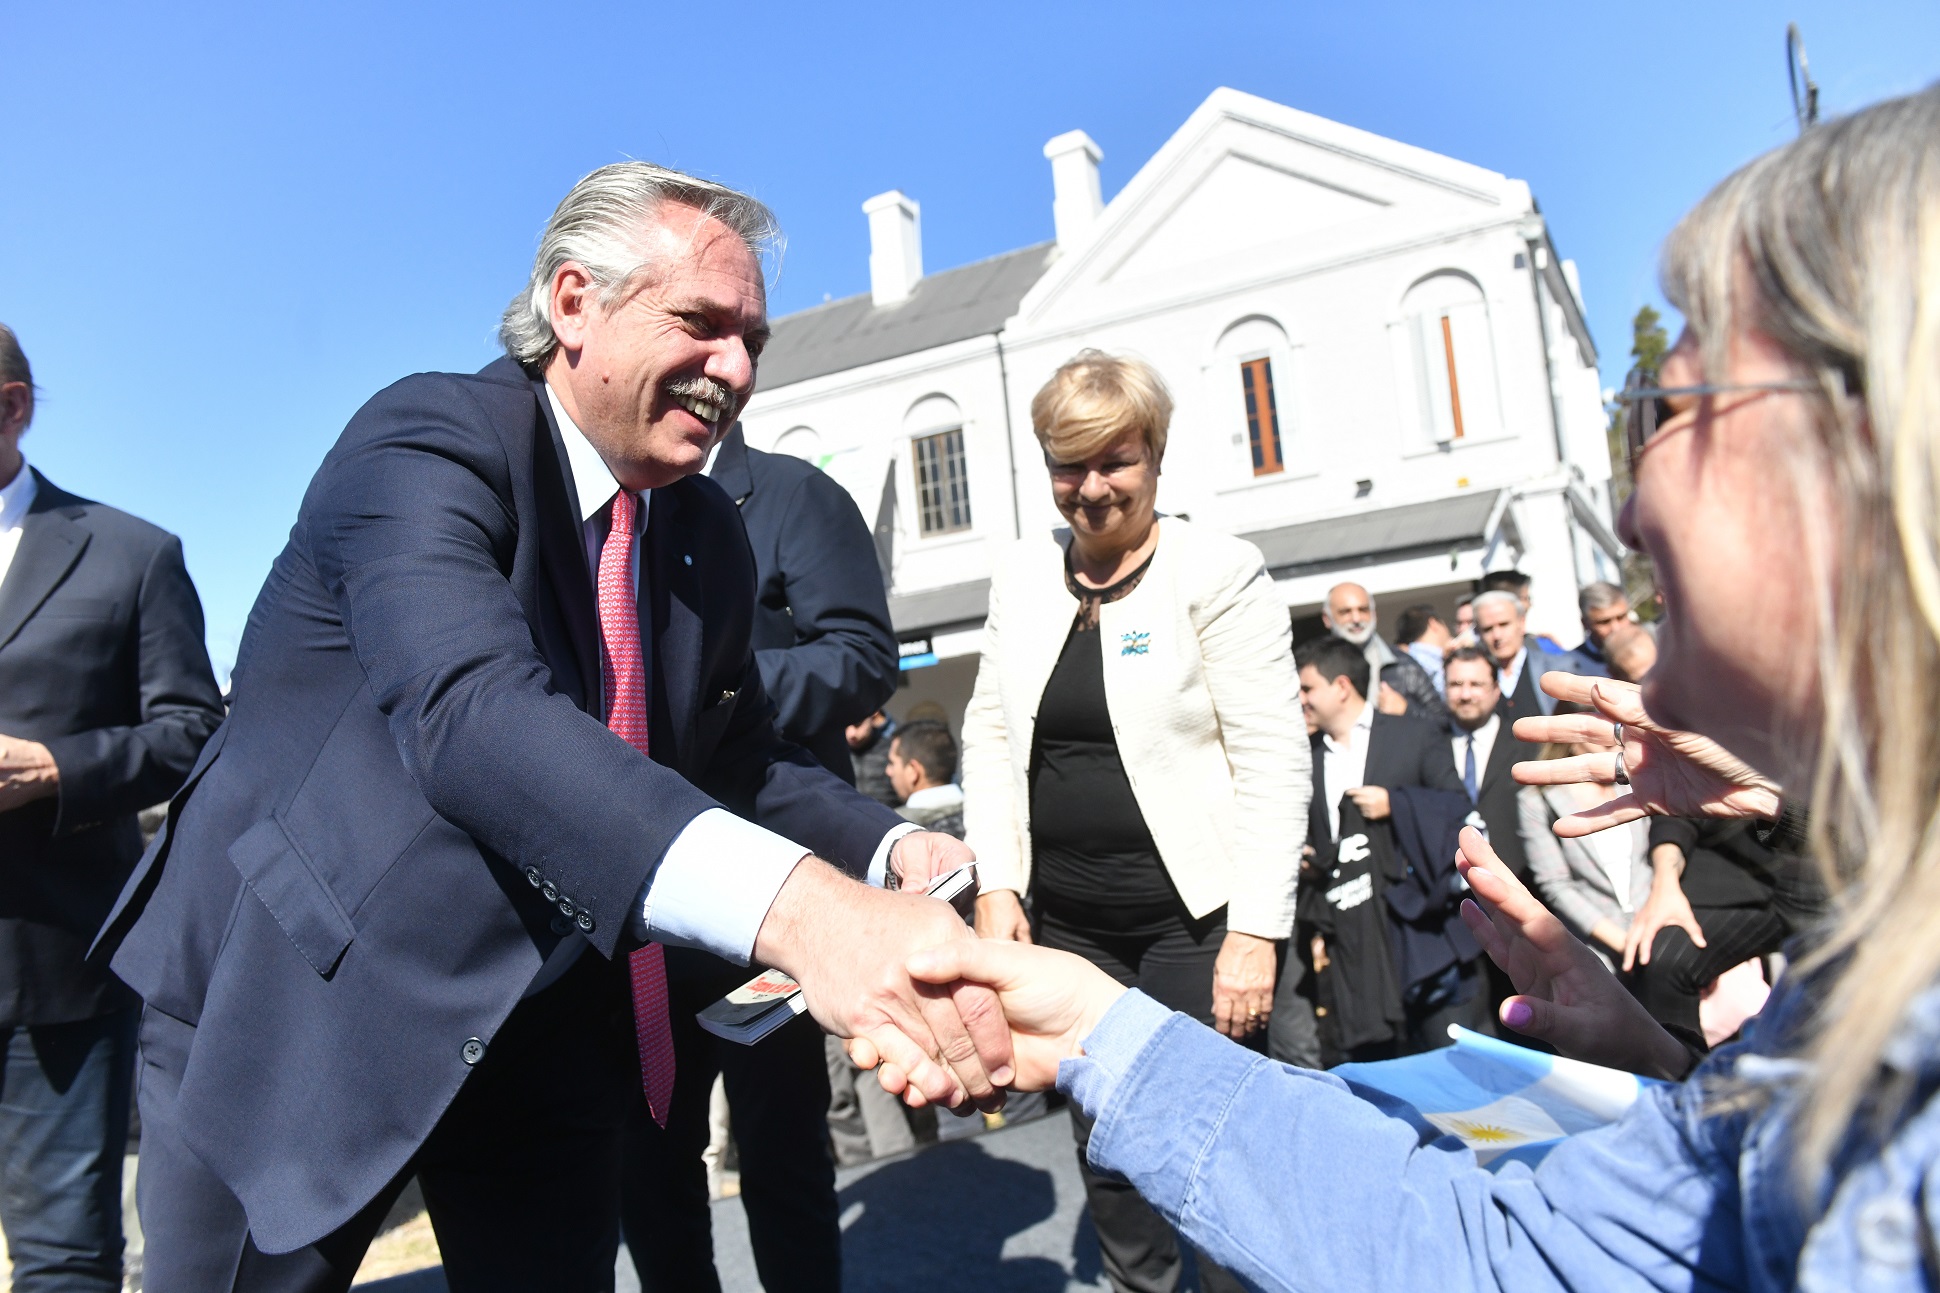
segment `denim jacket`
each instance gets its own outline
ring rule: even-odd
[[[1567,1139],[1537,1166],[1485,1171],[1458,1141],[1441,1136],[1404,1105],[1355,1090],[1333,1075],[1272,1063],[1134,991],[1117,1002],[1085,1041],[1085,1057],[1063,1062],[1058,1083],[1096,1122],[1088,1150],[1095,1168],[1122,1175],[1207,1254],[1267,1290],[1378,1289],[1472,1290],[1799,1289],[1822,1293],[1928,1288],[1940,1281],[1940,1100],[1940,989],[1915,1001],[1884,1059],[1915,1093],[1878,1136],[1851,1134],[1826,1187],[1809,1208],[1801,1204],[1785,1151],[1802,1063],[1782,1056],[1782,1046],[1813,1004],[1807,992],[1782,986],[1744,1043],[1720,1050],[1685,1084],[1649,1088],[1619,1123]],[[1740,1098],[1703,1109],[1719,1078],[1735,1078]]]

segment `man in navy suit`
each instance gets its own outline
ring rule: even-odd
[[[201,608],[175,537],[115,509],[66,493],[26,463],[18,445],[35,411],[32,373],[12,331],[0,324],[0,1049],[0,1159],[7,1175],[0,1206],[12,1260],[12,1287],[21,1290],[119,1290],[122,1285],[121,1181],[134,1063],[137,1002],[104,968],[83,961],[89,942],[142,851],[136,813],[174,793],[222,716],[221,699],[206,652]]]
[[[596,170],[561,201],[501,331],[510,356],[473,375],[416,375],[380,393],[355,416],[318,471],[251,616],[234,673],[232,714],[206,749],[100,937],[118,973],[142,995],[145,1276],[156,1289],[342,1290],[404,1181],[420,1178],[453,1290],[608,1289],[616,1247],[620,1131],[629,1102],[647,1098],[663,1120],[675,1073],[662,945],[777,966],[801,980],[809,1010],[833,1032],[870,1038],[911,1100],[996,1105],[1011,1067],[995,997],[919,993],[901,967],[910,951],[967,933],[947,904],[858,882],[894,871],[909,885],[968,858],[959,842],[907,828],[780,738],[751,648],[755,567],[732,501],[695,472],[749,397],[767,329],[760,252],[775,233],[769,212],[745,195],[639,162]]]

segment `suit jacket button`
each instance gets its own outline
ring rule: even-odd
[[[475,1066],[482,1060],[486,1051],[486,1045],[481,1039],[474,1037],[465,1041],[461,1048],[461,1057],[466,1066]]]
[[[582,933],[589,934],[595,930],[595,920],[588,911],[580,910],[575,918],[577,926]]]
[[[576,913],[578,907],[568,898],[562,897],[556,905],[561,915],[569,919]]]
[[[553,902],[559,898],[559,891],[552,882],[547,881],[541,884],[541,892],[546,901]]]
[[[525,876],[533,887],[540,887],[543,883],[543,877],[537,866],[527,866],[524,870]]]
[[[572,921],[562,916],[555,916],[550,923],[550,930],[554,935],[563,937],[573,932],[574,925]]]

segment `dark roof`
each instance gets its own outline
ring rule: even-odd
[[[1277,575],[1323,570],[1329,566],[1356,563],[1378,557],[1385,560],[1486,545],[1486,526],[1495,512],[1501,491],[1489,490],[1415,504],[1308,522],[1241,535],[1262,549],[1268,568]]]
[[[987,617],[990,580],[984,579],[964,583],[891,595],[889,601],[892,623],[898,635],[913,635],[954,627],[975,627]]]
[[[1046,268],[1056,243],[1047,242],[921,278],[905,302],[878,308],[867,293],[814,307],[773,321],[773,337],[761,358],[760,380],[763,391],[998,331]]]

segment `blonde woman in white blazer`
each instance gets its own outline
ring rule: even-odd
[[[1069,525],[1018,543],[993,571],[983,656],[961,736],[965,826],[982,878],[976,925],[983,936],[1041,942],[1084,956],[1120,980],[1237,1038],[1263,1034],[1273,1003],[1277,946],[1292,933],[1299,856],[1309,798],[1309,750],[1291,652],[1289,616],[1254,545],[1155,510],[1171,401],[1156,373],[1143,363],[1086,351],[1059,370],[1032,402],[1033,425],[1045,453],[1055,503]],[[1088,1126],[1077,1120],[1080,1157],[1108,1274],[1119,1288],[1167,1288],[1176,1285],[1179,1255],[1169,1226],[1126,1186],[1092,1175],[1083,1155]],[[1240,1288],[1231,1277],[1201,1261],[1204,1288]]]

